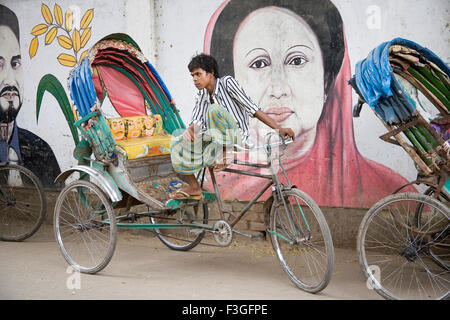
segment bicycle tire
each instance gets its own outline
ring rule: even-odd
[[[430,248],[429,251],[430,257],[432,257],[435,262],[436,263],[443,268],[447,270],[450,270],[450,261],[443,261],[445,260],[440,258],[438,254],[433,251],[433,248]],[[415,221],[415,226],[420,227],[422,219],[421,220],[421,215],[423,207],[423,204],[422,206],[418,206],[415,211],[414,221]],[[450,199],[448,197],[445,193],[441,193],[438,197],[437,200],[443,203],[448,207],[450,203]],[[433,197],[436,191],[435,187],[430,187],[424,192],[424,196],[425,195]]]
[[[295,188],[284,192],[284,195],[288,209],[284,205],[283,201],[277,200],[272,204],[270,215],[270,231],[272,245],[284,271],[285,271],[290,279],[296,286],[304,291],[311,293],[317,293],[323,290],[329,283],[332,276],[334,265],[334,249],[331,234],[325,218],[321,210],[314,200],[304,192]],[[291,214],[292,219],[292,223],[287,220],[290,212],[295,212],[295,214]],[[290,201],[290,197],[294,197],[296,201]],[[286,210],[278,210],[281,206]]]
[[[35,234],[41,226],[45,219],[46,215],[46,196],[42,184],[39,179],[33,172],[26,168],[18,165],[10,164],[0,167],[0,240],[7,241],[23,241]]]
[[[194,229],[192,227],[180,228],[182,227],[170,230],[155,228],[154,231],[161,242],[172,250],[181,251],[187,251],[192,249],[198,245],[201,242],[205,235],[205,230],[201,231],[196,234],[194,233]],[[192,207],[194,212],[195,220],[200,220],[204,224],[208,224],[208,206],[207,202],[203,202],[202,204],[198,203]],[[172,223],[172,220],[160,219],[150,216],[150,222],[154,224],[165,223]],[[184,220],[183,216],[181,220],[175,218],[178,223],[182,223],[186,222],[190,223],[193,219]],[[200,205],[202,208],[201,218],[197,218]],[[181,213],[179,208],[178,210],[172,217],[172,219]]]
[[[91,182],[82,180],[77,180],[67,185],[61,192],[56,201],[54,217],[54,230],[57,243],[65,260],[76,270],[82,273],[94,274],[105,268],[112,258],[116,246],[117,238],[117,228],[116,221],[111,202],[105,194],[98,186]],[[92,256],[97,253],[98,257]]]
[[[434,230],[446,230],[449,226],[449,208],[432,197],[417,193],[400,193],[387,196],[379,201],[371,207],[364,217],[360,225],[357,240],[357,245],[360,267],[371,288],[384,298],[394,300],[408,299],[433,300],[440,300],[449,298],[449,287],[450,273],[439,267],[427,253],[427,247],[437,244],[428,241],[426,235],[434,233]],[[418,229],[414,220],[414,213],[417,205],[426,206],[423,210],[429,216],[429,221]]]

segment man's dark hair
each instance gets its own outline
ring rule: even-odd
[[[15,13],[8,8],[2,5],[0,5],[0,26],[3,25],[10,27],[10,28],[15,35],[20,45],[20,41],[19,24],[18,19]]]
[[[212,56],[201,53],[193,57],[188,65],[188,68],[191,73],[195,68],[200,68],[204,70],[209,73],[213,73],[215,77],[215,78],[219,78],[219,70],[218,65],[216,59]]]

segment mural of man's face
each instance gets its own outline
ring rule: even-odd
[[[21,58],[19,42],[13,32],[8,26],[2,25],[0,28],[0,107],[0,122],[9,122],[15,119],[23,101],[23,75]]]

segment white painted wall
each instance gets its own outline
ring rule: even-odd
[[[64,118],[54,98],[48,92],[44,98],[39,123],[35,120],[35,101],[37,85],[42,76],[48,73],[55,75],[65,86],[70,69],[59,64],[56,58],[63,51],[55,42],[48,46],[44,45],[42,36],[36,57],[30,60],[28,53],[28,48],[33,37],[30,33],[32,28],[43,21],[40,9],[42,1],[52,9],[56,2],[65,11],[68,7],[79,8],[81,16],[89,8],[94,8],[94,18],[92,22],[92,36],[88,44],[90,46],[105,35],[116,32],[128,33],[141,47],[144,53],[151,61],[165,82],[181,111],[182,120],[188,122],[193,107],[196,90],[192,83],[187,67],[188,62],[194,54],[202,52],[204,34],[210,17],[223,0],[61,0],[57,1],[1,0],[2,4],[14,11],[19,18],[23,67],[25,71],[25,101],[18,117],[19,126],[28,129],[48,142],[57,158],[62,171],[76,164],[72,156],[74,145]],[[334,0],[344,22],[349,55],[353,73],[356,62],[366,57],[371,50],[382,42],[398,37],[409,39],[431,49],[446,62],[450,62],[450,33],[449,29],[450,15],[450,2],[446,0]],[[355,137],[359,149],[363,155],[391,167],[410,180],[415,178],[416,171],[410,158],[400,147],[392,146],[377,138],[386,131],[370,109],[365,107],[360,118],[354,119]]]
[[[343,19],[349,54],[353,74],[356,63],[367,56],[370,51],[383,42],[399,37],[411,40],[431,49],[446,62],[450,62],[450,2],[446,0],[333,0]],[[157,30],[158,69],[182,112],[182,119],[188,122],[194,102],[196,90],[191,81],[187,66],[191,57],[203,50],[203,38],[209,19],[223,0],[156,0],[158,17]],[[414,180],[417,172],[411,159],[402,148],[387,143],[378,138],[387,131],[367,105],[362,110],[360,118],[354,118],[355,138],[358,148],[363,155],[394,169],[409,180]],[[357,98],[355,94],[352,99],[356,102]],[[379,18],[375,15],[379,12]]]
[[[345,26],[347,42],[353,75],[356,63],[366,57],[371,50],[379,44],[397,37],[408,39],[428,48],[438,55],[444,61],[450,64],[450,2],[445,0],[398,0],[394,1],[384,0],[337,0],[333,1],[340,12]],[[359,118],[353,118],[355,138],[359,151],[365,156],[392,168],[409,180],[414,180],[417,173],[412,160],[402,148],[385,142],[378,138],[387,131],[367,105],[365,105]],[[378,29],[372,25],[373,12],[380,8],[380,24]],[[357,98],[353,92],[353,100],[356,104]]]

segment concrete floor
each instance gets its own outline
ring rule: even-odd
[[[23,242],[0,242],[0,299],[63,299],[67,300],[88,299],[211,300],[383,300],[378,294],[366,286],[366,281],[360,269],[355,249],[343,249],[335,248],[335,261],[333,277],[329,285],[319,294],[309,294],[298,289],[287,277],[273,252],[270,242],[262,239],[250,239],[237,235],[230,246],[226,248],[200,245],[188,252],[179,252],[168,249],[153,234],[149,236],[123,231],[119,232],[116,250],[112,259],[106,268],[94,275],[78,274],[73,273],[64,259],[54,239],[52,227],[45,224],[34,236]]]

